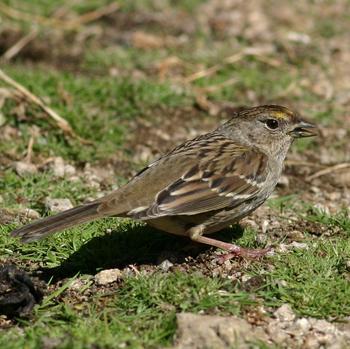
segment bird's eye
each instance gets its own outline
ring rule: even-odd
[[[266,123],[267,128],[274,130],[278,128],[279,126],[279,122],[275,119],[268,119],[265,121],[265,125]]]

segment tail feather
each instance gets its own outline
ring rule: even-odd
[[[38,240],[50,234],[69,228],[73,226],[99,218],[102,215],[97,210],[100,203],[95,202],[70,209],[53,216],[47,217],[24,226],[11,232],[12,236],[21,238],[21,241],[26,243]]]

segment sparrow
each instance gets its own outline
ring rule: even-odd
[[[191,240],[225,250],[229,259],[236,256],[251,258],[264,256],[269,249],[249,249],[230,243],[217,240],[208,236],[242,219],[258,208],[271,195],[279,180],[288,150],[295,139],[317,135],[316,126],[301,120],[298,113],[280,105],[264,105],[236,111],[229,120],[214,130],[182,143],[138,172],[128,183],[107,195],[94,201],[39,220],[11,232],[12,236],[21,238],[22,243],[38,240],[48,235],[79,224],[106,217],[126,217],[145,222],[157,229],[176,235],[189,237]]]

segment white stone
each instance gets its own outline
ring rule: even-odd
[[[76,174],[76,170],[74,166],[65,163],[62,157],[56,157],[51,164],[50,167],[52,169],[54,176],[61,178],[66,177],[71,177],[75,175]]]
[[[167,271],[173,266],[173,263],[171,262],[167,259],[163,260],[159,265],[160,269],[161,269],[166,272]]]
[[[73,166],[69,164],[66,164],[64,168],[64,172],[66,176],[71,177],[75,175],[76,173],[76,168]]]
[[[219,349],[234,348],[245,349],[252,348],[251,342],[267,342],[268,338],[265,332],[262,328],[252,326],[245,320],[233,316],[227,317],[212,315],[206,315],[186,313],[179,313],[177,316],[177,328],[175,344],[171,349],[193,349],[212,348]]]
[[[335,333],[337,330],[335,326],[327,321],[326,320],[312,319],[311,322],[313,329],[319,332],[326,333]]]
[[[73,290],[78,291],[84,287],[84,284],[82,280],[81,279],[77,279],[75,280],[70,284],[69,289]]]
[[[274,313],[274,316],[279,320],[283,322],[289,321],[293,321],[295,319],[295,315],[289,304],[283,304],[282,306],[277,309]]]
[[[308,249],[308,245],[306,243],[302,243],[295,241],[293,241],[290,245],[295,249]]]
[[[268,324],[267,331],[268,333],[275,343],[279,344],[281,343],[285,343],[289,337],[289,336],[284,329],[284,325],[276,321],[273,321]]]
[[[21,213],[27,218],[32,219],[38,219],[40,218],[40,214],[36,211],[33,209],[27,208],[23,208],[25,209],[21,209],[20,212]]]
[[[311,43],[311,38],[308,34],[299,32],[297,32],[291,31],[287,33],[287,39],[290,41],[300,43],[307,45]]]
[[[53,212],[60,212],[73,208],[73,204],[71,202],[68,198],[63,198],[53,199],[48,197],[45,201],[45,207],[49,210]]]
[[[27,175],[31,175],[36,173],[38,172],[37,168],[34,164],[20,161],[14,163],[14,168],[17,174],[23,177]]]
[[[278,182],[278,185],[281,187],[285,187],[285,188],[289,187],[289,178],[286,176],[281,176]]]
[[[115,282],[116,281],[122,278],[122,273],[120,270],[120,269],[115,268],[117,269],[110,269],[104,270],[96,274],[94,278],[96,284],[100,285],[104,285]]]
[[[269,221],[268,220],[264,220],[262,223],[262,227],[261,227],[263,235],[264,233],[265,235],[268,230],[269,225]]]
[[[296,320],[296,325],[301,331],[305,333],[305,332],[309,331],[311,326],[309,320],[305,318],[301,318]]]
[[[51,162],[51,166],[50,166],[53,172],[54,176],[61,178],[64,177],[65,173],[64,166],[65,166],[64,161],[62,157],[56,157],[52,163]]]

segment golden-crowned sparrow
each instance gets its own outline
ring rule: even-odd
[[[312,136],[316,134],[314,126],[299,119],[298,114],[285,107],[274,105],[267,105],[246,109],[235,113],[231,119],[213,131],[185,142],[150,164],[131,179],[126,185],[95,201],[40,220],[13,231],[11,235],[20,237],[24,243],[37,240],[49,234],[92,220],[109,216],[128,217],[144,221],[155,228],[177,235],[187,236],[195,241],[224,249],[232,256],[237,255],[251,257],[263,255],[267,250],[251,250],[204,236],[216,232],[248,215],[258,207],[270,196],[280,177],[285,157],[290,146],[295,138]]]

